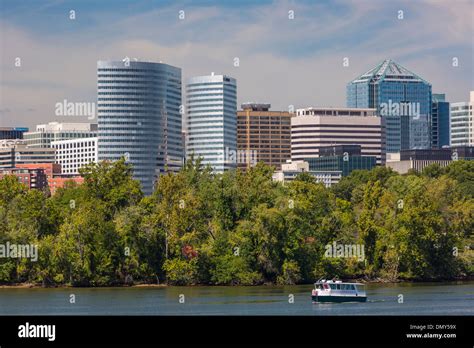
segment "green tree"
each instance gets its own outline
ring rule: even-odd
[[[433,164],[427,166],[423,169],[422,174],[424,176],[426,176],[430,178],[437,178],[441,176],[444,172],[443,168],[437,163],[433,163]]]
[[[379,206],[380,200],[383,190],[380,181],[370,182],[366,185],[364,192],[364,196],[362,204],[362,209],[357,223],[359,231],[359,237],[361,242],[365,248],[365,255],[368,265],[371,266],[377,267],[376,261],[376,244],[380,231],[380,227],[377,220],[377,209]]]
[[[86,195],[89,199],[95,199],[100,200],[106,203],[106,208],[111,216],[121,208],[129,205],[138,203],[143,197],[139,182],[132,179],[132,168],[130,164],[126,164],[124,157],[119,160],[114,162],[103,161],[99,163],[91,163],[79,169],[80,173],[84,178],[84,187]]]

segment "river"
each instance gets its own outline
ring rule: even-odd
[[[450,283],[409,283],[387,284],[368,284],[366,289],[368,298],[367,303],[313,304],[310,297],[312,285],[240,287],[199,286],[191,287],[141,287],[119,288],[0,288],[0,315],[470,315],[474,315],[474,281]]]

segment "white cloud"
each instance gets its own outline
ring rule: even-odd
[[[54,104],[65,99],[76,101],[94,101],[96,92],[96,61],[100,59],[121,59],[126,56],[155,61],[160,61],[183,68],[183,83],[186,77],[214,72],[227,74],[237,78],[239,102],[252,101],[271,102],[273,109],[286,109],[290,104],[299,107],[314,105],[345,105],[345,89],[347,82],[386,58],[392,58],[432,83],[434,92],[446,92],[452,102],[465,99],[472,84],[472,1],[454,1],[455,7],[440,1],[403,1],[399,3],[405,12],[404,23],[396,20],[396,5],[381,6],[379,1],[334,2],[348,7],[351,11],[344,14],[328,10],[323,4],[304,4],[287,1],[276,2],[270,6],[259,5],[251,8],[188,7],[185,21],[178,20],[179,5],[122,18],[115,13],[93,18],[97,25],[67,34],[53,33],[48,35],[33,32],[5,21],[1,22],[2,34],[0,109],[11,109],[10,113],[0,111],[0,125],[33,125],[54,120]],[[450,64],[453,55],[460,56],[461,66],[455,70]],[[22,57],[22,68],[14,68],[14,57]],[[345,69],[342,65],[342,57],[349,57],[351,65]],[[295,20],[288,20],[288,9],[295,9]],[[233,67],[233,57],[240,57],[240,68]]]

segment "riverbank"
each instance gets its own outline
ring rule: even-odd
[[[13,289],[17,288],[21,289],[34,288],[152,288],[175,287],[227,287],[231,288],[240,286],[241,287],[273,286],[286,286],[281,284],[276,284],[267,282],[267,283],[252,285],[224,285],[196,284],[176,285],[172,285],[164,283],[158,284],[141,283],[131,284],[121,284],[98,286],[74,286],[66,284],[46,286],[42,284],[26,283],[0,284],[0,289],[4,288]],[[364,278],[345,278],[340,280],[368,284],[407,284],[430,283],[464,282],[470,281],[474,281],[474,277],[464,277],[466,278],[452,279],[442,279],[438,280],[428,279],[405,279],[389,280],[381,278],[374,278],[370,279]],[[314,284],[313,283],[289,284],[287,286]]]
[[[15,284],[6,284],[0,285],[0,289],[5,288],[19,288],[23,289],[30,288],[115,288],[113,287],[120,288],[126,288],[130,287],[139,288],[144,288],[151,287],[149,288],[157,287],[155,288],[163,287],[167,287],[170,285],[164,284],[144,284],[122,285],[117,285],[95,286],[75,286],[64,284],[63,285],[45,286],[41,284],[23,283],[17,283]]]

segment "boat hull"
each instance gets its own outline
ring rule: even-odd
[[[367,298],[366,296],[318,296],[313,295],[312,297],[312,301],[314,302],[323,303],[334,303],[353,302],[366,302]]]

